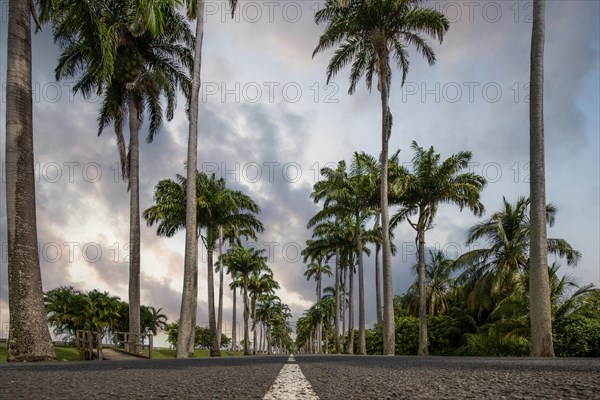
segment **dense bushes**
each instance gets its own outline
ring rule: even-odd
[[[563,357],[600,357],[600,309],[595,319],[585,316],[573,315],[566,318],[554,327],[554,346],[556,355]]]

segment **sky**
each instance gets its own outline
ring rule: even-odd
[[[341,70],[328,86],[325,73],[332,51],[311,56],[324,27],[314,24],[314,14],[324,1],[240,1],[235,19],[231,19],[228,3],[207,0],[199,120],[198,169],[226,179],[228,187],[247,192],[261,207],[260,219],[267,229],[258,237],[258,246],[267,250],[269,264],[281,286],[277,293],[290,307],[296,320],[315,300],[315,283],[302,276],[306,266],[299,253],[311,235],[305,224],[318,209],[309,196],[321,168],[351,157],[354,151],[364,151],[377,157],[380,151],[380,99],[376,88],[370,93],[362,80],[353,96],[347,95],[349,68]],[[528,193],[528,88],[532,5],[526,1],[429,1],[425,4],[446,14],[451,23],[442,45],[432,41],[438,61],[431,67],[413,49],[409,49],[410,69],[403,88],[397,69],[393,73],[390,105],[394,120],[390,151],[400,150],[401,163],[410,163],[413,139],[422,147],[432,146],[445,158],[464,149],[474,153],[470,170],[486,177],[489,183],[481,195],[488,215],[500,209],[503,197],[512,202]],[[100,289],[127,300],[128,268],[129,196],[118,169],[118,155],[112,126],[97,137],[98,99],[72,95],[73,81],[55,81],[53,72],[59,53],[48,26],[33,37],[34,133],[38,235],[44,291],[66,284],[82,290]],[[546,9],[545,98],[546,198],[558,207],[556,224],[547,235],[567,240],[584,255],[576,267],[563,266],[561,272],[574,276],[580,283],[600,285],[600,164],[600,57],[600,2],[549,0]],[[141,303],[162,309],[171,322],[179,318],[183,274],[184,231],[171,238],[160,237],[141,220]],[[185,172],[188,125],[181,99],[173,121],[166,121],[152,144],[142,142],[140,152],[140,210],[152,205],[153,188],[160,181]],[[0,76],[1,83],[0,122],[2,185],[0,196],[0,337],[8,335],[7,244],[4,166],[7,0],[0,1]],[[465,243],[467,229],[481,219],[450,206],[443,206],[426,238],[428,247],[440,249],[453,258],[470,249]],[[402,294],[415,278],[410,268],[415,262],[414,231],[403,225],[394,232],[399,254],[393,258],[393,285],[395,294]],[[375,322],[374,258],[365,258],[366,324]],[[207,322],[206,256],[201,251],[198,314],[199,325]],[[231,332],[232,295],[225,289],[224,333]],[[327,278],[324,287],[334,282]],[[146,136],[147,126],[139,133]]]

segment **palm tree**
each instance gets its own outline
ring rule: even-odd
[[[222,254],[223,256],[223,246],[225,239],[230,247],[236,245],[241,246],[241,238],[257,240],[256,233],[253,229],[244,226],[230,225],[225,227],[221,226],[220,228],[219,247],[219,255],[218,264],[216,268],[219,273],[219,303],[218,320],[217,325],[219,330],[221,329],[222,323],[223,301],[222,303],[223,281],[223,276],[224,268]],[[231,350],[235,351],[237,348],[237,288],[235,285],[231,287],[233,299],[232,310],[232,327]],[[231,276],[232,280],[235,280],[235,276],[232,271]]]
[[[246,249],[240,246],[236,246],[231,248],[222,256],[224,265],[228,268],[228,273],[233,273],[237,279],[232,283],[232,287],[241,287],[242,291],[244,307],[244,355],[250,355],[249,346],[249,318],[250,314],[249,303],[249,291],[250,279],[253,272],[267,269],[266,262],[267,258],[263,256],[264,250]]]
[[[225,228],[229,232],[245,235],[247,237],[256,237],[256,232],[261,232],[265,229],[262,224],[254,215],[260,212],[259,206],[248,196],[239,191],[234,191],[226,188],[224,179],[215,180],[214,174],[208,181],[208,190],[202,191],[206,194],[199,201],[202,205],[199,209],[199,219],[206,228],[206,235],[203,240],[207,249],[207,261],[209,268],[208,274],[209,322],[213,344],[211,354],[217,355],[219,351],[219,340],[221,329],[215,326],[214,296],[214,283],[212,271],[214,249],[217,244],[217,240],[221,238],[220,232]],[[220,293],[222,293],[222,268],[219,268],[220,278]],[[222,298],[218,306],[222,309]]]
[[[341,299],[339,294],[342,289],[342,271],[345,270],[342,263],[345,253],[348,249],[342,247],[347,245],[343,236],[342,226],[333,222],[329,221],[315,226],[313,234],[313,239],[309,240],[305,249],[305,254],[313,253],[316,254],[324,254],[326,261],[335,255],[335,286],[336,290],[335,301],[337,306],[334,318],[334,332],[335,352],[339,353],[341,349],[340,346],[340,320],[344,320],[344,307],[340,306]],[[352,247],[349,251],[352,251]]]
[[[523,285],[498,303],[490,315],[490,322],[480,328],[489,336],[496,336],[507,342],[513,337],[519,337],[524,339],[531,337],[530,324],[531,313],[529,306],[529,290],[528,285],[530,281],[528,276],[531,271],[527,270],[522,272]],[[588,305],[594,296],[600,294],[600,289],[596,288],[591,284],[581,287],[570,275],[564,275],[559,278],[557,272],[561,265],[555,262],[547,271],[551,288],[552,320],[558,326],[569,323],[569,316],[577,313]]]
[[[274,329],[276,332],[275,336],[279,339],[281,339],[277,333],[278,330],[283,331],[287,330],[288,326],[287,320],[292,317],[291,312],[288,306],[282,303],[280,298],[272,293],[267,293],[260,296],[256,311],[257,321],[262,322],[266,330],[265,338],[267,343],[267,354],[271,355],[273,351],[273,333]]]
[[[374,213],[372,201],[377,182],[371,179],[368,173],[368,167],[362,156],[355,152],[348,172],[344,161],[340,161],[336,169],[326,167],[320,170],[325,179],[315,184],[312,196],[315,201],[324,198],[324,207],[308,222],[308,228],[320,222],[335,219],[339,221],[348,219],[348,229],[352,236],[358,269],[359,313],[359,339],[358,354],[366,354],[366,335],[364,301],[364,285],[363,250],[365,241],[374,238],[374,232],[365,230],[365,223]]]
[[[322,199],[326,199],[330,197],[336,192],[339,185],[345,174],[346,165],[339,162],[336,171],[314,185],[311,195],[316,204]],[[327,225],[333,228],[328,231],[323,231],[320,238],[315,244],[320,244],[327,252],[335,251],[335,277],[336,293],[340,294],[341,271],[341,267],[340,263],[342,255],[338,246],[339,242],[339,235],[335,225]],[[340,346],[340,300],[339,295],[335,298],[338,305],[336,308],[334,340],[335,342],[335,352],[339,353],[341,349]],[[333,221],[337,221],[336,217]],[[334,244],[332,248],[331,244]]]
[[[443,251],[439,250],[435,251],[429,249],[429,260],[426,264],[425,273],[427,314],[433,316],[446,314],[450,308],[450,294],[454,288],[454,279],[453,274],[455,270],[454,260],[447,258]],[[419,298],[418,294],[419,288],[419,283],[418,278],[407,291],[407,295],[404,298],[404,306],[412,315],[419,316]],[[418,269],[419,265],[415,264],[412,269],[418,274]],[[416,297],[413,305],[412,297],[413,293]]]
[[[246,236],[252,236],[256,232],[262,232],[264,228],[261,222],[255,216],[260,210],[257,204],[248,196],[239,191],[235,191],[225,188],[225,181],[221,179],[217,180],[214,175],[209,178],[205,174],[197,172],[196,181],[197,235],[201,237],[207,251],[207,270],[208,292],[209,324],[212,342],[211,349],[211,357],[220,355],[218,336],[215,317],[214,298],[213,259],[214,249],[218,241],[220,228],[238,232]],[[187,181],[183,176],[177,174],[177,182],[170,180],[161,180],[156,187],[154,199],[155,205],[145,210],[143,215],[149,225],[159,222],[157,230],[157,234],[171,237],[177,230],[185,228],[185,212]],[[202,229],[207,233],[202,236]]]
[[[321,288],[323,275],[332,276],[331,268],[327,264],[323,264],[323,260],[326,254],[320,243],[313,240],[308,240],[307,245],[303,251],[305,263],[310,256],[315,261],[311,262],[304,273],[307,280],[314,278],[317,284],[316,287],[316,294],[317,302],[321,299]],[[321,334],[319,330],[318,335]],[[316,339],[320,341],[320,338]]]
[[[530,89],[530,165],[531,173],[530,188],[531,210],[530,269],[530,306],[532,311],[531,316],[531,356],[538,357],[554,357],[554,353],[552,341],[552,324],[550,298],[550,287],[546,271],[548,267],[547,254],[548,255],[546,225],[545,166],[543,102],[544,68],[545,14],[545,0],[534,0],[533,5],[533,16],[531,50]]]
[[[446,17],[441,13],[429,8],[423,8],[420,0],[353,0],[349,1],[327,0],[324,7],[315,14],[315,23],[327,22],[327,27],[312,55],[340,44],[327,68],[327,82],[342,68],[352,62],[349,93],[353,93],[359,80],[365,74],[367,87],[371,90],[374,73],[378,78],[377,87],[381,94],[382,114],[381,188],[381,210],[383,261],[384,303],[384,328],[383,332],[384,354],[392,355],[395,351],[395,336],[391,258],[391,246],[389,232],[388,188],[388,147],[392,126],[392,116],[389,106],[389,101],[392,71],[390,64],[391,59],[396,62],[397,67],[402,71],[402,86],[407,75],[409,64],[407,52],[408,46],[412,45],[426,58],[430,65],[435,62],[435,53],[422,35],[427,35],[442,42],[445,33],[449,28],[449,23]]]
[[[199,95],[201,84],[202,50],[205,19],[204,13],[205,9],[205,0],[186,0],[187,14],[190,19],[196,19],[196,26],[192,80],[191,84],[189,118],[189,127],[187,153],[187,173],[186,224],[187,228],[186,233],[184,263],[184,276],[180,317],[179,341],[188,344],[193,341],[198,286],[197,281],[197,244],[196,227],[197,219],[194,193],[196,193],[196,183],[195,179],[197,168]],[[177,358],[187,358],[188,354],[183,346],[178,346]],[[229,0],[233,17],[238,0]]]
[[[197,200],[198,208],[197,217],[201,227],[206,228],[206,235],[202,238],[207,250],[209,327],[213,344],[211,348],[211,357],[220,355],[218,340],[218,331],[216,325],[214,297],[213,256],[215,247],[218,241],[220,228],[229,226],[242,228],[256,232],[261,232],[265,229],[262,224],[255,216],[260,210],[257,204],[248,196],[239,191],[226,189],[224,179],[216,180],[214,175],[209,179],[203,174],[205,178],[198,181],[197,185],[202,185],[197,188],[200,195]]]
[[[45,311],[48,316],[47,323],[54,327],[54,333],[56,336],[65,335],[67,339],[75,339],[76,331],[82,328],[84,322],[83,311],[85,307],[86,300],[83,294],[79,291],[70,286],[68,287],[61,287],[50,290],[44,296]]]
[[[267,313],[267,334],[268,342],[267,351],[269,355],[273,353],[273,345],[276,341],[278,345],[277,348],[278,352],[284,351],[286,353],[292,344],[291,336],[292,330],[288,320],[292,318],[292,315],[289,307],[281,302],[276,296],[269,296],[267,300],[271,311]],[[270,301],[274,298],[273,302]]]
[[[6,96],[6,191],[8,247],[8,275],[10,322],[7,361],[37,361],[52,360],[56,357],[46,320],[44,309],[42,286],[37,240],[34,170],[32,106],[31,59],[31,39],[30,20],[34,10],[32,2],[10,0],[8,4],[8,22]]]
[[[318,302],[318,306],[321,313],[322,323],[322,329],[324,333],[325,339],[325,353],[328,354],[329,350],[329,333],[331,330],[331,323],[334,318],[335,314],[335,295],[334,290],[329,291],[331,292],[325,294]],[[330,290],[334,288],[329,287]]]
[[[164,1],[156,12],[160,13],[163,29],[157,33],[147,30],[140,31],[140,26],[148,26],[136,18],[137,2],[117,2],[106,0],[97,2],[91,11],[106,30],[116,36],[107,40],[112,47],[109,52],[113,68],[102,76],[98,72],[98,55],[93,54],[99,38],[84,34],[87,27],[79,25],[70,26],[72,17],[64,11],[55,11],[57,23],[54,27],[54,39],[61,44],[62,52],[56,68],[56,80],[76,77],[78,81],[74,88],[74,92],[80,92],[87,98],[95,90],[103,96],[98,120],[99,124],[98,135],[112,122],[115,129],[123,177],[128,183],[130,194],[130,206],[129,259],[130,263],[129,284],[129,300],[130,306],[129,331],[132,338],[140,337],[140,222],[139,199],[139,132],[146,110],[149,115],[149,129],[146,141],[150,143],[161,128],[163,117],[162,96],[166,99],[166,118],[171,121],[176,105],[176,93],[178,86],[188,96],[191,84],[185,70],[191,71],[193,36],[184,18],[177,13],[172,2]],[[129,144],[127,152],[123,129],[123,125],[128,115]]]
[[[528,209],[530,203],[527,198],[521,197],[513,205],[503,198],[503,207],[501,211],[495,213],[489,218],[475,225],[469,229],[467,240],[467,246],[485,240],[487,244],[484,248],[473,250],[462,255],[456,261],[458,268],[467,267],[458,279],[465,283],[467,307],[481,319],[485,319],[498,303],[515,292],[524,288],[526,283],[523,279],[524,274],[528,270],[530,263],[528,256],[530,245],[530,218]],[[546,240],[549,253],[559,257],[565,257],[568,265],[575,265],[580,257],[580,253],[576,250],[564,239],[551,239]],[[547,212],[546,221],[551,227],[555,224],[556,207],[550,203],[546,208]]]
[[[415,153],[412,160],[413,166],[413,173],[406,171],[406,188],[401,197],[402,206],[391,222],[393,226],[405,219],[417,233],[416,240],[418,244],[419,317],[419,355],[428,355],[427,317],[426,294],[425,241],[425,232],[433,227],[433,221],[437,213],[439,205],[445,203],[457,205],[461,210],[466,207],[476,215],[482,215],[484,207],[480,200],[480,192],[485,186],[486,182],[485,178],[476,174],[462,171],[467,169],[472,156],[470,152],[459,152],[440,163],[440,154],[436,154],[432,146],[427,151],[420,147],[413,140],[412,147]],[[417,216],[417,222],[410,220],[413,215]]]
[[[146,335],[150,334],[157,335],[158,330],[165,331],[168,326],[167,320],[167,316],[161,312],[162,308],[157,309],[151,306],[141,306],[141,321],[142,333]]]
[[[266,267],[260,270],[254,270],[250,277],[248,289],[249,289],[251,300],[251,310],[253,323],[251,328],[253,333],[253,355],[255,355],[257,350],[257,335],[256,331],[257,317],[257,302],[262,295],[274,295],[274,289],[279,289],[279,283],[275,281],[271,270]]]

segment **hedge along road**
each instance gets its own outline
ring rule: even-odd
[[[426,399],[453,398],[551,398],[591,399],[600,398],[600,359],[566,359],[417,357],[350,356],[257,356],[253,357],[232,357],[212,359],[152,360],[23,364],[3,364],[0,368],[0,399],[11,399],[152,398],[207,399],[383,399],[405,398]]]

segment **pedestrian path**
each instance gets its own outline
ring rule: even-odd
[[[134,355],[121,351],[116,350],[109,348],[104,348],[102,351],[102,358],[105,360],[137,360],[141,359],[141,357]]]
[[[292,353],[276,378],[273,384],[262,400],[319,400],[319,399],[308,380],[305,378]]]

